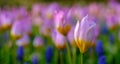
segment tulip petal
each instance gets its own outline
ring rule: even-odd
[[[82,19],[80,28],[81,30],[80,31],[79,38],[85,40],[89,40],[90,37],[91,38],[94,34],[93,33],[95,25],[96,25],[95,22],[91,21],[88,21],[88,15],[86,16]],[[88,36],[89,34],[89,37]]]
[[[79,29],[80,21],[78,19],[74,32],[74,36],[75,42],[79,42],[77,41],[78,35],[79,30],[78,32]]]

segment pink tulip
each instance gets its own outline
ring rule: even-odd
[[[73,15],[73,18],[81,20],[84,15],[85,15],[87,11],[86,12],[85,8],[78,6],[74,6],[70,9],[69,13],[72,17]]]
[[[32,20],[33,25],[36,26],[41,27],[41,26],[43,23],[43,18],[40,16],[35,16],[37,17],[33,17]]]
[[[40,14],[40,10],[41,6],[38,4],[34,4],[32,7],[32,15],[35,16]]]
[[[11,35],[15,38],[17,38],[17,39],[22,37],[23,33],[23,29],[22,22],[20,21],[15,21],[12,27],[11,31]]]
[[[35,47],[39,47],[43,46],[44,43],[42,38],[40,36],[36,36],[33,42],[33,44]]]
[[[55,31],[52,32],[52,38],[56,47],[59,49],[63,49],[65,46],[66,40],[64,36],[55,30]]]
[[[75,27],[73,26],[69,32],[67,36],[68,40],[72,46],[76,47],[76,44],[74,38],[74,31]]]
[[[109,15],[107,16],[106,17],[106,22],[109,29],[115,29],[117,26],[117,17],[116,19],[115,15]]]
[[[28,36],[28,35],[25,34],[21,37],[23,38],[18,39],[16,43],[16,45],[21,46],[25,46],[29,44],[30,42],[29,43],[30,40]]]
[[[26,34],[31,35],[32,33],[32,23],[30,19],[26,18],[27,19],[23,19],[22,24],[23,22],[23,30],[24,34]]]
[[[45,9],[43,13],[44,13],[45,17],[48,19],[52,19],[54,14],[54,10],[56,10],[60,9],[60,7],[57,3],[53,3],[51,4]]]
[[[71,27],[70,22],[68,19],[67,14],[68,11],[65,9],[66,10],[55,11],[54,17],[55,27],[58,31],[60,33],[66,36],[68,33]]]
[[[52,21],[50,21],[46,19],[45,19],[43,24],[42,25],[39,30],[40,34],[43,34],[45,36],[50,36],[52,28],[53,28]]]
[[[0,18],[2,28],[5,29],[10,28],[12,24],[13,20],[12,16],[9,14],[10,12],[9,13],[5,12],[7,13],[2,13],[0,16],[1,20]]]

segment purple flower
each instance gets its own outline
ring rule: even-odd
[[[45,18],[43,25],[41,26],[39,32],[40,30],[40,34],[43,34],[45,36],[50,36],[51,32],[51,31],[53,27],[52,21],[50,21],[46,19]]]
[[[63,49],[65,46],[66,40],[64,36],[55,30],[52,32],[52,38],[56,47],[59,49]]]
[[[23,38],[18,39],[16,43],[18,46],[25,46],[29,44],[30,42],[29,43],[30,40],[28,35],[25,34],[21,37]]]
[[[60,33],[66,36],[70,30],[71,26],[69,20],[67,19],[69,19],[67,15],[69,14],[67,14],[68,10],[67,9],[63,10],[55,11],[54,17],[55,27],[58,31]]]
[[[27,8],[25,6],[21,6],[18,10],[18,11],[17,15],[18,13],[21,17],[22,18],[26,17],[28,15]]]
[[[24,19],[23,18],[22,24],[23,22],[23,33],[26,34],[31,35],[32,33],[32,24],[30,19],[28,18]]]
[[[9,13],[5,12],[1,14],[0,17],[1,24],[3,29],[6,29],[11,27],[13,20],[12,16],[9,14],[10,12]]]
[[[74,39],[74,28],[76,27],[72,27],[67,36],[68,40],[72,46],[76,47],[76,43]]]
[[[87,10],[86,12],[85,8],[81,7],[77,5],[78,6],[74,5],[69,11],[70,16],[74,16],[72,17],[77,20],[77,19],[81,20],[82,18],[82,16],[83,18],[85,14],[86,15]]]
[[[88,17],[89,16],[85,16],[80,23],[80,21],[77,22],[74,32],[74,38],[77,45],[82,53],[86,52],[89,47],[90,47],[94,40],[95,36],[94,31],[95,33],[96,23],[94,21],[90,21]]]
[[[34,39],[33,44],[35,47],[39,47],[43,46],[44,43],[42,38],[40,36],[36,36]]]
[[[106,15],[106,20],[108,28],[111,29],[115,29],[117,25],[117,20],[115,16],[113,15],[108,15],[107,17]]]
[[[88,14],[92,16],[99,17],[101,14],[102,10],[101,6],[96,3],[93,3],[89,5],[88,8],[89,12],[88,10]],[[99,13],[99,9],[100,7],[101,11]]]
[[[15,21],[12,27],[11,31],[11,35],[15,38],[17,38],[17,39],[22,37],[23,33],[23,29],[22,22],[20,21]]]
[[[43,12],[46,18],[48,19],[52,19],[54,14],[55,9],[56,10],[59,10],[60,8],[60,7],[57,3],[53,3],[51,4],[46,8],[44,12]]]
[[[32,22],[34,26],[42,27],[40,26],[42,25],[44,20],[43,19],[40,15],[38,16],[32,17]]]
[[[34,4],[32,7],[32,15],[35,16],[40,14],[41,8],[40,10],[41,6],[38,4]]]
[[[43,23],[44,20],[43,19],[42,14],[43,16],[43,11],[46,7],[44,5],[34,4],[32,8],[32,19],[33,25],[40,27]]]

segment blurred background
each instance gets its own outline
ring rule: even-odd
[[[46,4],[56,2],[62,4],[62,5],[67,5],[71,6],[76,3],[82,4],[86,4],[94,2],[101,3],[109,3],[107,2],[115,0],[111,0],[101,0],[103,1],[99,0],[84,0],[86,1],[82,0],[71,0],[73,1],[65,0],[12,0],[8,2],[8,0],[0,0],[0,5],[1,7],[10,6],[10,7],[13,6],[21,6],[19,5],[31,6],[35,3],[48,3]],[[115,1],[118,1],[116,2],[120,2],[119,0],[116,0]],[[29,2],[29,3],[28,4],[28,2]],[[68,4],[66,4],[66,3],[67,3]]]
[[[83,60],[83,64],[120,64],[119,58],[120,56],[120,5],[120,0],[0,0],[0,64],[81,64],[81,53],[74,39],[74,30],[78,19],[80,22],[84,16],[88,15],[90,19],[96,23],[96,27],[94,32],[90,33],[90,35],[94,33],[94,37],[91,37],[92,41],[90,41],[90,47],[88,47],[86,52],[84,54]]]

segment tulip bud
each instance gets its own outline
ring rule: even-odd
[[[63,34],[65,37],[67,35],[71,27],[70,23],[67,17],[67,11],[65,10],[66,11],[60,10],[62,11],[57,11],[59,12],[55,11],[54,18],[55,26],[59,33]]]
[[[34,25],[40,27],[43,23],[43,18],[41,16],[37,16],[32,18],[33,24]]]
[[[52,25],[50,21],[46,19],[43,24],[39,31],[41,31],[39,32],[45,36],[50,36],[52,27]]]
[[[75,28],[74,33],[74,38],[79,49],[80,49],[81,53],[83,53],[87,51],[87,50],[91,45],[91,44],[93,41],[95,34],[94,35],[95,28],[95,24],[96,26],[95,22],[91,21],[88,20],[88,16],[86,16],[82,19],[81,23],[78,21]]]
[[[52,36],[52,38],[56,47],[61,50],[62,49],[66,48],[65,47],[65,45],[66,41],[64,36],[58,32],[57,31],[53,31]]]
[[[46,18],[48,19],[52,19],[53,18],[54,10],[58,10],[60,8],[58,4],[57,3],[53,3],[51,4],[45,9],[44,13]]]
[[[106,20],[108,28],[112,30],[116,29],[117,25],[117,20],[115,16],[109,16],[111,15],[107,16]]]
[[[12,37],[18,39],[22,37],[23,30],[21,29],[23,29],[22,24],[20,21],[16,21],[16,23],[15,21],[12,27],[11,32]]]
[[[17,39],[16,45],[20,46],[24,46],[28,45],[30,40],[29,39],[28,35],[23,35],[23,37],[18,40]]]
[[[69,12],[70,12],[71,16],[73,16],[74,19],[78,19],[81,20],[84,15],[85,15],[87,11],[83,8],[79,6],[76,6],[76,5],[72,7]]]
[[[7,29],[11,27],[13,20],[13,19],[10,14],[4,13],[2,15],[1,13],[0,19],[1,17],[0,21],[1,19],[1,24],[3,29]]]
[[[23,26],[23,30],[24,34],[26,34],[31,35],[32,33],[32,25],[30,20],[24,20],[23,24],[24,22]]]
[[[33,45],[38,48],[39,46],[40,48],[43,44],[44,43],[42,38],[38,36],[36,36],[33,42]]]
[[[40,14],[40,10],[41,6],[38,4],[34,4],[32,7],[32,15],[35,16],[39,14]]]

